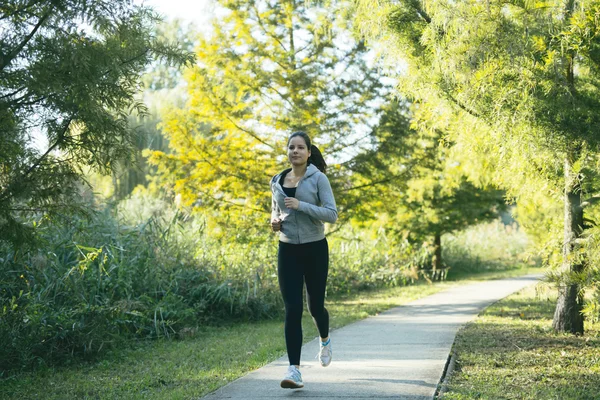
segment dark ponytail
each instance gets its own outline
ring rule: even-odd
[[[294,137],[299,136],[303,138],[306,144],[307,148],[310,148],[311,155],[308,159],[308,164],[312,164],[322,172],[325,173],[327,165],[320,150],[314,145],[311,144],[311,139],[305,132],[299,131],[291,134],[288,140],[288,146],[290,141]]]
[[[311,164],[315,165],[321,172],[325,173],[327,165],[320,151],[315,145],[311,145],[310,150],[311,148],[311,155],[308,160],[308,163]]]

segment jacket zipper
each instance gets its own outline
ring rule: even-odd
[[[297,232],[298,242],[300,244],[302,244],[300,237],[299,230],[299,226],[297,220],[297,215],[298,211],[296,209],[294,215],[295,216]],[[302,178],[298,183],[296,187],[296,199],[298,199],[298,190],[302,181],[303,178],[304,180],[304,177],[302,177]]]

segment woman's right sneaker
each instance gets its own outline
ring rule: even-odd
[[[294,365],[290,365],[285,375],[283,380],[281,382],[281,387],[284,388],[294,389],[301,388],[304,386],[302,381],[302,377],[300,372],[298,368]]]

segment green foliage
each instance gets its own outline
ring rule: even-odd
[[[430,253],[423,258],[421,266],[429,266],[439,244],[434,245],[435,239],[444,234],[463,229],[468,226],[496,218],[500,212],[506,208],[503,192],[492,187],[477,187],[467,179],[461,165],[461,158],[452,153],[449,144],[444,142],[442,133],[436,129],[429,129],[429,125],[420,120],[410,121],[412,114],[406,105],[397,101],[384,105],[381,121],[371,134],[372,143],[371,148],[353,159],[348,166],[354,172],[352,180],[361,193],[360,200],[355,206],[361,210],[362,224],[368,224],[365,220],[386,218],[394,223],[386,224],[385,231],[399,238],[398,247],[404,250],[403,239],[412,245],[415,256]],[[441,267],[441,260],[437,261],[436,267]]]
[[[197,30],[192,22],[186,23],[179,19],[164,21],[156,26],[155,31],[156,38],[162,42],[175,44],[181,50],[189,53],[193,52],[196,41]],[[180,87],[183,81],[183,77],[182,70],[180,65],[171,65],[154,61],[149,71],[142,76],[143,85],[147,92],[158,92],[175,88]]]
[[[585,241],[586,259],[589,260],[586,266],[586,271],[578,276],[578,282],[584,287],[589,288],[588,292],[588,300],[583,310],[582,310],[588,321],[597,323],[600,322],[600,263],[596,262],[600,259],[600,230],[598,226],[593,226],[586,231],[585,236]],[[597,216],[598,210],[594,210],[596,213]]]
[[[276,242],[224,243],[207,236],[205,220],[192,217],[139,189],[115,209],[107,209],[89,220],[72,216],[62,227],[42,221],[39,230],[45,249],[25,252],[3,247],[0,262],[0,342],[7,344],[0,348],[1,370],[43,364],[63,363],[74,357],[93,357],[129,338],[185,337],[206,327],[225,323],[280,318],[283,308],[277,282],[276,259]],[[410,284],[420,279],[418,268],[426,254],[408,242],[386,234],[383,221],[369,229],[353,230],[349,224],[329,237],[331,252],[328,295],[344,295],[366,290]],[[479,241],[470,237],[469,241],[488,244],[484,253],[491,255],[520,245],[510,245],[517,239],[493,227],[478,230]],[[448,248],[453,265],[464,264],[472,257],[473,249],[460,251],[468,245],[467,240],[458,240]],[[479,262],[485,266],[491,259],[480,256]]]
[[[533,267],[540,266],[541,262],[532,251],[531,240],[522,228],[514,221],[503,222],[499,219],[492,221],[472,226],[464,230],[450,234],[444,236],[443,258],[450,268],[447,278],[453,280],[466,276],[476,276],[483,273],[516,270],[528,265]]]
[[[74,355],[91,357],[129,337],[151,338],[184,336],[190,330],[227,321],[256,320],[280,316],[283,309],[276,279],[276,242],[238,244],[215,241],[205,234],[206,225],[202,219],[192,218],[141,191],[137,191],[132,198],[122,202],[116,210],[107,209],[86,220],[73,215],[60,226],[43,220],[38,229],[43,245],[40,250],[18,251],[5,245],[2,249],[0,287],[0,340],[7,345],[0,348],[1,370],[43,363],[62,363]],[[356,246],[344,246],[342,241],[332,240],[331,280],[328,289],[330,294],[401,284],[407,281],[402,262],[395,257],[384,239],[357,238]]]
[[[156,213],[139,224],[126,225],[127,220],[116,220],[109,209],[89,220],[72,217],[61,227],[44,221],[38,229],[48,251],[22,252],[3,246],[0,274],[0,309],[1,313],[0,338],[6,345],[1,348],[2,370],[42,362],[58,362],[74,354],[93,355],[123,338],[135,336],[149,338],[177,335],[182,328],[233,319],[257,319],[279,314],[280,310],[278,290],[271,284],[265,288],[258,281],[260,293],[250,286],[246,275],[240,276],[239,271],[247,271],[245,264],[227,271],[218,263],[221,258],[195,252],[204,226],[188,221],[186,231],[181,225],[183,217],[178,212]],[[127,206],[137,209],[151,202],[138,197]],[[154,206],[164,208],[164,204]]]
[[[128,126],[127,117],[132,111],[143,115],[147,109],[135,96],[140,90],[140,76],[151,62],[158,59],[174,64],[190,62],[193,57],[171,44],[155,40],[152,30],[157,18],[150,9],[131,5],[129,1],[94,0],[90,1],[65,0],[48,3],[19,0],[2,5],[3,36],[0,40],[0,196],[0,239],[24,245],[30,238],[31,231],[19,223],[23,214],[38,213],[59,214],[83,210],[85,204],[74,198],[82,166],[88,166],[102,173],[112,170],[117,163],[130,157],[137,136]],[[45,149],[32,148],[30,142],[35,138],[49,143]]]
[[[600,32],[597,21],[600,14],[600,4],[597,0],[586,1],[510,2],[500,1],[448,3],[444,1],[415,1],[401,2],[361,0],[356,2],[357,15],[362,32],[384,49],[390,63],[404,62],[407,68],[399,74],[400,89],[415,99],[418,106],[417,120],[444,133],[460,159],[464,172],[476,183],[491,182],[507,191],[509,197],[517,200],[527,224],[536,228],[549,227],[548,233],[535,231],[544,258],[558,268],[556,277],[562,286],[585,282],[588,287],[595,280],[593,272],[585,277],[586,265],[598,263],[588,257],[594,254],[592,243],[581,232],[587,226],[578,220],[579,198],[596,194],[600,183],[595,172],[597,163],[600,93],[600,72],[597,54]],[[553,211],[562,204],[562,210],[571,210],[568,201],[573,202],[574,210],[561,216]],[[540,204],[546,207],[541,215],[533,216]],[[585,218],[590,220],[596,212],[587,208]],[[555,228],[565,220],[564,230]],[[566,309],[577,309],[576,304]]]
[[[414,260],[417,256],[418,250],[406,241],[400,242],[392,235],[388,235],[383,228],[374,226],[370,229],[354,229],[350,226],[347,226],[329,239],[331,248],[330,263],[330,271],[328,277],[328,294],[349,293],[357,291],[389,286],[402,286],[416,281],[418,277]]]
[[[154,184],[156,188],[169,190],[186,206],[192,207],[207,218],[209,229],[217,237],[231,237],[241,242],[255,240],[267,232],[270,201],[269,178],[285,167],[285,140],[292,131],[305,130],[324,153],[328,161],[355,155],[361,147],[362,132],[377,118],[377,107],[374,101],[380,97],[383,88],[378,71],[367,67],[365,45],[350,39],[348,21],[338,14],[341,3],[327,8],[301,1],[276,2],[228,0],[219,2],[223,17],[215,20],[211,37],[200,39],[197,49],[198,64],[185,73],[190,98],[185,107],[173,109],[164,119],[163,130],[169,141],[170,152],[147,152],[151,163],[158,167],[158,175]],[[348,178],[343,177],[337,165],[332,165],[328,171],[335,193]],[[340,196],[338,201],[342,219],[351,217],[352,207],[345,208],[346,196]],[[236,236],[226,233],[236,226]]]
[[[360,15],[365,33],[386,43],[390,60],[401,58],[408,64],[407,73],[400,76],[400,86],[420,104],[417,118],[448,135],[448,140],[457,146],[457,152],[462,154],[466,173],[481,180],[487,175],[521,202],[527,202],[541,193],[558,200],[564,190],[563,163],[567,153],[574,156],[573,163],[580,166],[576,169],[589,167],[592,160],[586,158],[586,148],[593,154],[597,144],[595,132],[598,126],[596,109],[600,98],[594,88],[600,76],[590,65],[594,61],[583,54],[575,60],[578,69],[571,89],[568,77],[570,53],[582,47],[594,46],[596,40],[593,19],[598,5],[593,1],[585,2],[571,12],[562,7],[562,2],[550,2],[541,6],[524,3],[488,2],[484,4],[465,3],[450,8],[443,2],[403,2],[397,5],[386,2],[374,12],[366,12],[367,8],[376,6],[373,2],[361,0],[359,9],[366,11]],[[585,181],[595,182],[588,174]]]

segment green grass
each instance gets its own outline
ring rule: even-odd
[[[586,324],[586,333],[582,336],[555,333],[551,327],[556,298],[555,290],[539,285],[528,288],[497,303],[489,308],[477,319],[463,328],[459,333],[455,342],[456,368],[449,381],[449,390],[440,397],[446,400],[473,399],[600,399],[600,324]]]
[[[0,399],[69,399],[73,398],[132,399],[180,399],[197,398],[213,391],[227,383],[284,355],[283,321],[265,321],[255,323],[237,324],[215,327],[208,327],[195,331],[189,331],[189,337],[180,340],[148,341],[133,342],[126,348],[113,349],[100,360],[93,362],[75,362],[69,366],[40,369],[33,372],[17,373],[0,381]],[[342,296],[326,301],[331,317],[331,328],[335,329],[382,311],[451,287],[460,283],[454,282],[444,282],[431,285],[421,284]],[[307,312],[305,312],[303,324],[305,340],[309,341],[318,335]],[[506,275],[524,274],[533,270],[509,270]],[[500,277],[488,273],[487,278]]]

